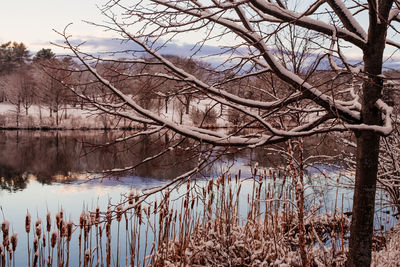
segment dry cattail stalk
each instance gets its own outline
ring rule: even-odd
[[[31,216],[27,210],[27,213],[25,219],[25,229],[26,233],[30,234],[28,233],[30,233],[31,217]]]
[[[42,222],[40,218],[39,217],[35,223],[35,229],[39,224],[40,226]]]
[[[98,206],[96,207],[95,222],[95,226],[97,227],[99,223],[100,219],[100,207]]]
[[[63,217],[64,213],[64,212],[62,208],[61,209],[59,212],[60,218],[63,219],[64,215]]]
[[[5,259],[5,255],[4,246],[1,242],[0,245],[0,254],[2,261],[1,261],[2,263]],[[4,263],[0,264],[3,266],[4,266]]]
[[[37,266],[39,255],[39,251],[36,251],[34,254],[34,258],[33,265],[34,267]]]
[[[132,205],[133,203],[134,195],[132,190],[130,190],[129,193],[128,197],[128,201],[129,205]]]
[[[106,232],[107,238],[110,238],[111,236],[111,222],[107,222],[106,225]]]
[[[88,217],[90,221],[90,225],[92,226],[96,224],[96,211],[93,211],[88,213]]]
[[[11,260],[13,255],[13,251],[11,246],[9,246],[8,249],[8,251],[10,259]]]
[[[3,233],[3,236],[8,236],[9,234],[9,226],[10,224],[8,220],[4,220],[1,225],[1,229]]]
[[[35,236],[33,242],[33,248],[35,252],[38,250],[39,241],[38,236]]]
[[[63,215],[64,213],[62,208],[56,215],[56,222],[57,228],[61,231],[62,231],[64,222],[63,219],[64,216]]]
[[[142,222],[142,215],[141,204],[140,204],[136,207],[135,212],[136,210],[136,216],[137,216],[139,220],[139,223],[141,226]]]
[[[16,232],[14,232],[11,236],[11,240],[12,250],[15,251],[18,243],[18,236]]]
[[[60,235],[63,237],[66,237],[67,235],[67,223],[62,220],[61,223],[61,229],[60,233],[61,231]]]
[[[122,204],[118,204],[116,208],[116,214],[117,212],[116,218],[118,222],[120,222],[122,217]]]
[[[51,224],[52,224],[51,220],[51,216],[50,212],[47,212],[46,219],[46,228],[47,232],[50,232],[51,228]]]
[[[43,233],[42,240],[43,247],[46,247],[46,235],[44,234]]]
[[[108,223],[111,223],[112,216],[111,207],[109,206],[108,205],[106,215],[106,219]]]
[[[91,253],[90,249],[86,249],[88,250],[85,250],[84,261],[84,266],[89,266],[89,264]]]
[[[42,229],[41,228],[41,224],[38,224],[36,227],[36,234],[40,239]]]
[[[85,211],[82,211],[80,215],[79,221],[79,225],[81,229],[85,226],[85,219],[86,221],[85,216],[86,216]]]
[[[51,234],[51,238],[50,243],[51,241],[51,247],[54,248],[57,242],[57,234],[56,230],[53,230]]]
[[[59,211],[57,214],[56,212],[56,225],[59,230],[60,230],[60,226],[61,218]]]
[[[208,192],[209,194],[212,189],[213,185],[213,181],[211,178],[208,183],[207,192],[207,194]]]
[[[5,248],[5,250],[7,250],[9,243],[9,225],[10,225],[9,221],[5,220],[4,220],[1,225],[1,229],[3,233],[3,244]]]
[[[67,224],[66,229],[67,227],[67,236],[66,234],[68,242],[71,241],[72,234],[73,230],[73,222],[71,219]]]

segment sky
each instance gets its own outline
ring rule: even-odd
[[[102,23],[105,19],[98,8],[108,0],[14,0],[12,1],[0,0],[0,43],[4,43],[8,41],[24,42],[32,54],[43,48],[50,48],[57,53],[67,52],[49,43],[60,43],[62,38],[53,30],[62,31],[68,24],[73,23],[68,29],[68,33],[72,35],[74,39],[87,41],[90,48],[97,51],[109,51],[118,46],[119,42],[111,39],[109,35],[100,29],[85,23],[83,20]],[[188,40],[193,40],[196,36],[186,36],[185,39],[171,45],[163,52],[168,54],[185,51],[190,52],[191,45],[188,44]],[[361,58],[360,51],[351,49],[349,52],[350,59],[356,61]],[[207,50],[215,53],[219,52],[215,46],[208,46]],[[400,60],[396,57],[394,66],[400,66]],[[183,57],[187,54],[181,54]]]
[[[76,43],[85,41],[87,46],[96,51],[110,51],[114,49],[118,50],[121,42],[111,38],[109,34],[105,32],[101,29],[88,24],[85,21],[100,23],[105,21],[106,19],[101,13],[98,7],[108,2],[105,0],[14,0],[12,1],[0,0],[0,43],[4,43],[10,41],[23,42],[33,54],[43,48],[50,48],[57,53],[69,52],[55,46],[50,43],[62,43],[62,37],[53,30],[62,31],[68,24],[73,23],[68,28],[68,33],[72,35]],[[166,48],[163,52],[167,54],[171,54],[178,49],[176,46],[180,46],[180,51],[184,50],[189,51],[192,46],[183,41]],[[208,50],[213,49],[213,53],[217,52],[215,47],[209,47]]]
[[[12,1],[0,0],[0,43],[4,43],[8,41],[24,42],[31,51],[37,51],[44,47],[56,49],[55,47],[50,45],[50,41],[54,42],[60,38],[52,29],[61,31],[70,23],[74,23],[69,30],[75,36],[85,39],[92,37],[101,37],[105,34],[100,30],[86,24],[81,20],[97,21],[101,21],[102,17],[96,5],[102,2],[101,0],[12,0]]]

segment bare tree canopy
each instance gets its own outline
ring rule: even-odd
[[[81,77],[89,77],[85,85],[68,85],[72,90],[100,110],[150,127],[154,131],[169,129],[187,138],[217,146],[257,147],[284,141],[290,138],[307,136],[329,132],[354,131],[357,141],[357,166],[352,225],[348,261],[348,266],[369,266],[371,259],[371,247],[380,135],[389,135],[392,130],[392,109],[381,98],[385,78],[382,72],[385,48],[394,50],[400,48],[400,44],[389,38],[397,34],[395,23],[399,21],[399,2],[391,0],[357,1],[326,0],[310,1],[269,1],[263,0],[199,1],[195,0],[173,1],[154,0],[144,1],[121,1],[113,0],[103,7],[102,11],[108,19],[107,23],[94,25],[115,33],[123,45],[120,51],[111,51],[103,57],[87,53],[64,31],[65,44],[83,64],[84,68],[79,70]],[[155,82],[150,89],[155,95],[172,98],[190,95],[211,101],[210,109],[233,110],[242,118],[234,124],[239,129],[229,134],[217,130],[205,129],[202,122],[193,125],[172,120],[138,101],[132,85],[145,77]],[[178,61],[162,54],[176,42],[189,39],[192,45],[189,50],[176,53],[191,53],[193,67],[180,66]],[[106,90],[109,97],[97,97],[86,94],[84,88],[88,83],[97,84]],[[113,81],[106,72],[98,70],[99,64],[109,63],[119,82]],[[356,51],[363,56],[356,64],[346,56],[349,51]],[[241,130],[251,127],[257,128],[250,133]],[[329,65],[330,71],[325,71]]]

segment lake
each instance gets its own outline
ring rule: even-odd
[[[95,210],[97,206],[104,212],[110,203],[114,205],[125,199],[128,191],[152,188],[168,183],[170,180],[195,167],[198,161],[197,152],[209,150],[208,146],[198,146],[189,142],[184,142],[177,148],[168,150],[165,144],[175,137],[166,134],[157,136],[132,138],[115,145],[101,146],[119,138],[125,138],[134,133],[119,131],[0,131],[0,203],[4,218],[10,222],[11,232],[16,231],[19,236],[19,244],[17,248],[16,266],[27,266],[26,234],[24,229],[25,217],[28,210],[34,223],[40,217],[44,226],[47,212],[54,218],[61,208],[67,221],[71,219],[77,223],[82,210]],[[342,184],[351,184],[352,173],[341,167],[317,163],[320,159],[314,155],[325,154],[335,161],[343,149],[338,149],[332,140],[306,140],[311,148],[305,151],[305,157],[315,158],[314,167],[309,167],[306,177],[307,210],[317,203],[323,203],[321,210],[332,211],[335,206],[346,211],[351,209],[352,187],[336,187],[338,181]],[[208,177],[217,177],[224,173],[232,173],[232,177],[240,172],[243,186],[241,193],[243,200],[252,193],[254,167],[258,168],[258,172],[268,174],[269,168],[277,168],[285,164],[285,160],[276,151],[280,149],[277,145],[272,152],[261,149],[253,150],[232,150],[216,151],[212,158],[212,164],[201,170],[196,184],[206,186]],[[158,154],[164,150],[168,151],[161,156],[128,172],[112,173],[102,171],[137,165],[140,161]],[[187,191],[179,188],[171,192],[172,199],[179,199]],[[240,213],[245,218],[248,211],[248,204],[244,200],[240,205]],[[389,215],[384,215],[378,223],[386,225],[393,222]],[[157,198],[159,203],[164,195],[157,194],[148,199],[149,203]],[[73,244],[70,249],[75,256],[78,252],[78,244]],[[70,266],[78,265],[76,258],[71,257]],[[142,256],[149,253],[148,248],[137,252]],[[114,223],[111,230],[116,236],[117,227]],[[173,205],[177,210],[181,205],[179,201]],[[125,248],[121,248],[120,255],[125,255]],[[111,246],[115,246],[117,241],[113,240]],[[151,240],[154,235],[147,235]]]

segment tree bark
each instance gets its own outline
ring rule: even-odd
[[[353,203],[353,210],[347,266],[370,266],[371,260],[375,199],[378,167],[379,145],[380,136],[377,132],[369,131],[360,131],[356,132],[357,144],[357,159],[356,176]],[[368,41],[364,51],[364,67],[365,73],[369,76],[364,81],[362,92],[362,102],[361,115],[363,123],[370,125],[382,125],[382,120],[381,113],[376,106],[376,102],[381,96],[383,84],[382,71],[383,54],[386,42],[387,23],[380,23],[377,19],[378,15],[381,21],[387,18],[393,1],[380,1],[379,10],[374,9],[370,5],[370,22],[368,34]]]
[[[357,162],[356,177],[353,202],[353,213],[352,218],[348,262],[347,266],[370,266],[371,260],[371,255],[374,217],[375,197],[376,188],[379,147],[379,136],[373,132],[362,131],[357,138]]]

